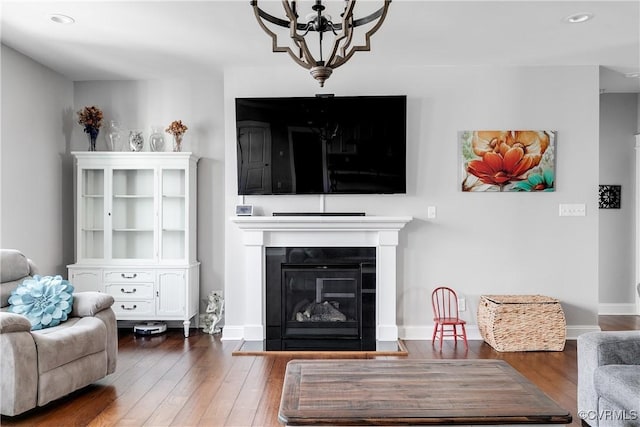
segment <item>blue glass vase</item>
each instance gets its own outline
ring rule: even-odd
[[[96,151],[96,143],[99,132],[99,130],[100,129],[87,127],[86,129],[85,127],[85,132],[87,133],[89,141],[89,151]]]

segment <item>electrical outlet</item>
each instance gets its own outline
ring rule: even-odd
[[[429,206],[427,209],[427,218],[430,219],[435,219],[437,214],[436,207],[434,206]]]
[[[458,298],[458,310],[461,311],[466,311],[466,302],[465,298]]]

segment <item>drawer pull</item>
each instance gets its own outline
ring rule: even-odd
[[[133,288],[133,289],[129,291],[124,289],[125,288],[121,288],[121,292],[125,294],[133,294],[137,292],[136,288]]]
[[[125,305],[121,305],[121,308],[124,310],[130,310],[128,311],[136,310],[137,306],[138,305],[133,305],[133,307],[125,307]]]
[[[137,273],[131,274],[133,275],[128,275],[124,273],[121,273],[121,277],[125,279],[135,279],[137,277]]]

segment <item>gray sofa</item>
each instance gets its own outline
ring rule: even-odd
[[[578,416],[592,426],[640,427],[640,331],[624,331],[622,332],[596,332],[580,335],[577,342],[578,360]]]
[[[0,346],[2,353],[0,360],[0,414],[10,416],[18,415],[37,406],[41,406],[90,384],[115,371],[117,354],[117,324],[111,306],[114,302],[111,296],[95,292],[74,293],[73,308],[66,321],[57,326],[31,332],[31,324],[25,316],[8,312],[8,300],[12,291],[26,278],[36,273],[34,264],[17,250],[0,249]]]

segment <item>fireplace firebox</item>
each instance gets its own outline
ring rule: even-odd
[[[266,247],[266,350],[376,350],[375,321],[376,285],[375,248],[364,247],[348,248],[296,248]]]

